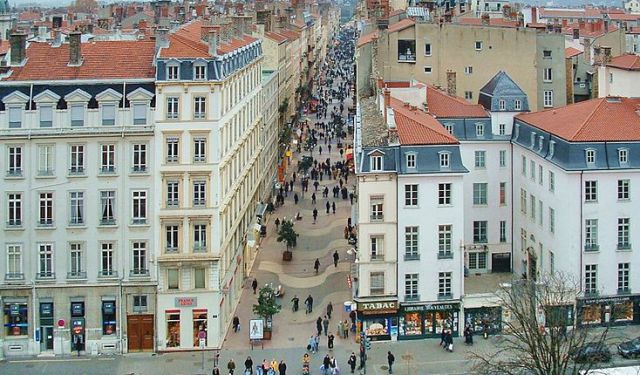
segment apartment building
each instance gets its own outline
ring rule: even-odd
[[[640,97],[640,92],[638,88],[635,84],[640,78],[640,56],[633,54],[625,54],[613,57],[598,67],[598,97],[614,96],[629,97]]]
[[[154,349],[154,329],[156,277],[153,254],[155,246],[153,226],[155,192],[151,170],[154,166],[154,43],[149,41],[125,41],[82,43],[80,32],[71,32],[68,43],[27,42],[26,34],[12,33],[10,56],[0,79],[0,164],[2,171],[0,206],[2,258],[0,262],[0,312],[4,325],[0,333],[0,348],[7,357],[47,353],[62,355],[75,351],[97,354]]]
[[[261,41],[249,36],[250,17],[234,16],[231,21],[221,20],[215,24],[197,20],[184,25],[173,33],[157,35],[160,51],[157,60],[157,110],[155,136],[157,172],[155,176],[157,195],[163,198],[155,201],[158,213],[155,225],[155,234],[158,241],[158,350],[168,350],[199,347],[220,347],[239,297],[245,273],[245,234],[253,228],[255,209],[261,198],[260,142],[262,117],[261,103],[262,59]]]
[[[633,202],[639,178],[635,153],[640,152],[636,128],[638,122],[637,99],[606,97],[579,103],[552,111],[545,111],[517,116],[514,124],[513,145],[513,191],[520,201],[518,210],[513,212],[514,230],[519,237],[514,243],[514,274],[534,280],[548,273],[564,272],[574,278],[579,287],[575,318],[580,324],[589,325],[638,323],[638,296],[633,289],[640,281],[633,267],[639,263],[638,254],[633,249],[633,225],[639,218]],[[572,307],[563,311],[572,322]]]

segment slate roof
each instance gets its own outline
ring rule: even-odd
[[[614,57],[612,59],[607,65],[607,66],[626,70],[630,70],[635,71],[640,70],[640,56],[633,54],[627,54]]]
[[[516,118],[535,127],[543,130],[566,140],[574,142],[640,141],[640,116],[637,112],[640,104],[640,98],[629,98],[607,97],[594,99],[573,104],[560,108],[519,115]]]
[[[440,144],[459,144],[458,140],[454,137],[434,118],[420,109],[413,109],[404,105],[401,101],[392,97],[391,100],[391,107],[394,111],[394,117],[399,138],[401,145],[417,145]]]
[[[511,78],[507,73],[501,70],[484,86],[480,90],[481,93],[483,93],[494,96],[517,96],[526,95],[523,91]]]

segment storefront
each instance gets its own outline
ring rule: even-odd
[[[459,303],[445,303],[441,304],[431,303],[418,305],[401,305],[398,322],[398,340],[404,340],[426,338],[439,337],[444,329],[451,330],[453,336],[458,336],[459,326],[459,311],[460,307]]]
[[[218,334],[218,329],[216,321],[218,316],[216,312],[215,306],[207,302],[205,298],[201,296],[162,296],[158,298],[162,308],[159,314],[158,331],[159,337],[164,344],[159,346],[159,350],[173,350],[198,348],[200,338],[205,338],[205,347],[216,346],[215,339],[211,338]],[[167,306],[170,301],[171,305]]]
[[[469,324],[475,333],[484,333],[486,327],[488,331],[488,334],[499,334],[502,330],[502,308],[498,306],[490,307],[486,307],[473,308],[464,308],[465,326]]]
[[[578,299],[577,304],[577,312],[578,320],[581,325],[615,325],[636,324],[640,323],[640,295],[630,295],[628,296],[621,296],[594,298]]]
[[[393,300],[384,300],[386,301],[365,302],[357,301],[357,314],[361,330],[364,331],[368,338],[372,341],[382,341],[391,340],[392,329],[397,325],[396,320],[398,309],[397,301]]]

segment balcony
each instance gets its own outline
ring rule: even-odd
[[[143,225],[147,224],[147,219],[145,218],[133,218],[132,220],[132,224],[135,225]]]
[[[595,252],[599,251],[599,245],[595,243],[586,243],[584,247],[584,251],[587,252]]]
[[[415,302],[420,300],[420,295],[418,294],[412,294],[410,295],[405,295],[405,302]]]
[[[23,281],[24,279],[24,274],[20,272],[21,273],[6,273],[5,276],[5,281]]]
[[[84,167],[80,166],[75,166],[77,167],[71,167],[69,170],[69,175],[72,176],[81,176],[85,174],[85,170]]]
[[[147,269],[134,269],[130,270],[130,277],[149,277],[149,270]]]
[[[169,199],[171,200],[167,200],[166,204],[167,208],[177,208],[179,205],[179,200],[177,199]]]
[[[196,207],[204,207],[206,204],[206,200],[204,199],[194,199],[193,202],[193,206]]]
[[[23,172],[22,168],[11,168],[7,171],[6,175],[7,177],[12,178],[18,178],[23,177]]]
[[[202,156],[194,156],[194,163],[202,163],[206,162],[206,157],[201,155]]]
[[[7,227],[10,228],[20,228],[22,227],[22,223],[21,219],[9,219],[6,224]]]
[[[373,221],[383,221],[384,217],[384,215],[380,213],[381,214],[371,214],[370,216],[370,220]]]
[[[116,173],[116,169],[115,166],[102,166],[100,170],[100,173],[103,174],[114,174]]]
[[[67,273],[67,279],[76,279],[74,280],[82,279],[86,279],[87,277],[87,273],[84,271],[72,271]]]
[[[411,261],[420,260],[420,254],[416,253],[414,254],[405,254],[404,256],[404,260],[407,261]]]
[[[407,52],[398,54],[398,61],[401,62],[415,62],[416,60],[416,54],[410,51],[405,51]]]
[[[131,172],[134,173],[140,174],[145,173],[147,173],[147,166],[145,165],[136,165],[138,166],[133,166]]]
[[[100,220],[100,225],[103,226],[114,226],[116,225],[116,221],[115,218],[102,217]]]
[[[617,250],[631,250],[631,244],[627,242],[628,243],[618,243],[617,246]]]
[[[444,251],[438,253],[438,259],[453,259],[453,253],[450,251]]]
[[[178,163],[179,158],[177,157],[179,156],[167,156],[166,161],[167,164],[176,163]]]
[[[178,253],[178,247],[176,246],[166,246],[165,251],[165,253],[173,254]]]
[[[37,221],[37,226],[41,228],[49,228],[53,227],[54,224],[53,219],[41,219]]]
[[[36,279],[43,280],[51,279],[55,279],[55,272],[47,271],[41,271],[36,273]]]
[[[115,270],[102,270],[98,273],[98,277],[101,278],[117,278],[118,276],[118,272]]]

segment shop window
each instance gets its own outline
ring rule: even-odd
[[[633,302],[630,300],[625,301],[615,302],[613,305],[613,321],[617,323],[630,322],[634,320],[633,306]]]
[[[17,336],[23,336],[28,335],[28,312],[27,303],[5,303],[3,306],[5,334],[6,337]]]
[[[103,335],[112,335],[116,333],[116,306],[115,301],[102,301],[102,331]]]
[[[207,310],[201,310],[195,311],[194,309],[193,316],[193,346],[198,348],[199,344],[199,336],[200,332],[204,332],[205,341],[207,337]]]
[[[167,328],[166,347],[169,348],[180,347],[180,316],[179,312],[167,312],[166,315]]]
[[[400,317],[400,335],[405,335],[409,336],[422,335],[422,318],[420,312],[407,312]]]

